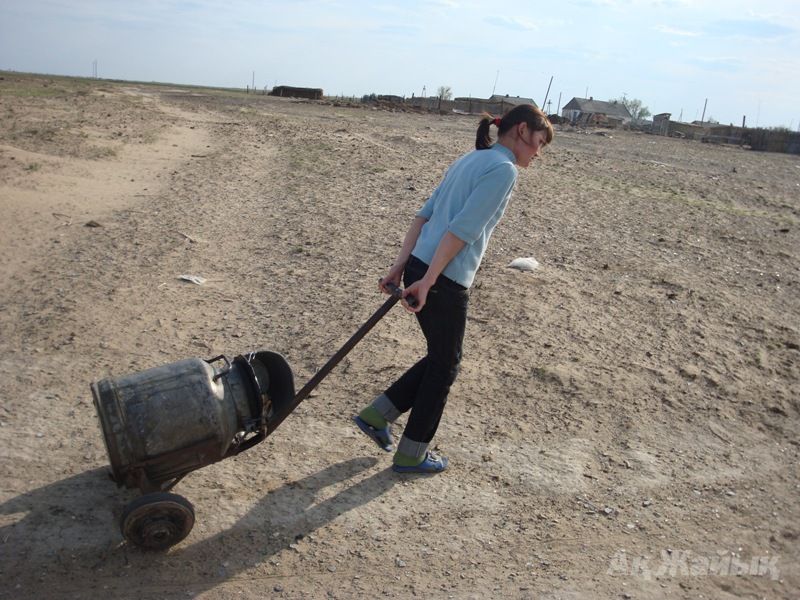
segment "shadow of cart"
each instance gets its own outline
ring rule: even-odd
[[[20,495],[0,504],[0,582],[0,597],[86,597],[90,593],[134,593],[138,597],[186,597],[218,586],[242,571],[264,563],[296,541],[323,527],[343,514],[363,506],[384,494],[398,481],[390,469],[381,470],[344,488],[322,502],[317,499],[322,488],[342,484],[375,466],[377,460],[369,456],[342,461],[301,479],[290,481],[269,492],[229,529],[192,544],[190,537],[167,553],[147,552],[125,543],[118,530],[110,526],[120,503],[119,491],[108,480],[105,469],[94,469]],[[271,515],[282,514],[280,526],[275,525]]]

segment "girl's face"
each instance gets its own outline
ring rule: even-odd
[[[546,138],[548,133],[542,130],[536,131],[530,129],[526,123],[521,123],[516,126],[516,137],[514,145],[512,149],[515,155],[517,164],[523,168],[527,168],[535,157],[539,156],[542,149],[547,143]]]

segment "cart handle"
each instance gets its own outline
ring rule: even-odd
[[[344,357],[402,297],[402,289],[393,284],[385,284],[385,287],[391,291],[391,296],[384,303],[358,330],[296,394],[291,403],[267,422],[268,430],[266,435],[270,435],[297,406],[310,395],[317,386]],[[406,299],[410,306],[416,306],[417,300],[410,295]]]
[[[403,290],[392,282],[388,282],[383,285],[390,291],[391,295],[399,299],[403,299]],[[415,308],[418,304],[417,300],[414,296],[410,295],[404,298],[410,307]]]

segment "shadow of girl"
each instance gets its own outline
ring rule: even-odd
[[[320,491],[331,485],[339,485],[374,466],[378,459],[363,457],[340,462],[299,480],[288,482],[267,494],[230,528],[209,538],[192,543],[192,534],[168,553],[146,552],[123,543],[116,527],[121,492],[107,479],[106,469],[96,469],[17,496],[0,505],[0,516],[25,513],[22,518],[0,528],[0,579],[12,584],[1,586],[21,594],[57,592],[67,594],[91,590],[160,592],[162,597],[171,592],[197,592],[213,588],[245,570],[263,563],[292,544],[347,512],[369,503],[389,490],[397,480],[390,469],[384,469],[343,489],[322,501],[316,501]]]

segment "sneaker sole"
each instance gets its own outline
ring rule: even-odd
[[[392,443],[384,444],[374,432],[374,428],[372,427],[357,415],[352,418],[362,432],[366,435],[379,447],[386,452],[390,452],[394,450],[394,447]]]
[[[424,474],[435,474],[440,473],[446,470],[448,466],[448,461],[445,460],[441,468],[437,467],[431,468],[425,468],[420,465],[410,466],[404,466],[393,464],[392,468],[394,472],[401,473]]]

